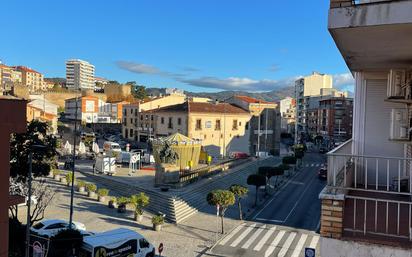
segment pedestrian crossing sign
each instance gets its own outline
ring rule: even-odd
[[[307,248],[309,247],[305,248],[305,257],[315,257],[315,249],[313,248]]]

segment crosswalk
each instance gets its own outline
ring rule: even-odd
[[[303,166],[306,167],[321,167],[325,165],[324,163],[307,163],[305,164],[304,162]]]
[[[310,231],[294,230],[290,228],[281,226],[256,223],[244,223],[233,230],[216,245],[212,250],[213,253],[222,254],[226,256],[253,256],[272,257],[276,256],[281,257],[304,257],[305,247],[315,248],[318,256],[319,235]]]

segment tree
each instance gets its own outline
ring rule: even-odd
[[[268,166],[262,166],[258,168],[258,174],[264,176],[266,178],[265,187],[265,196],[267,193],[267,182],[269,181],[271,177],[271,173],[272,167]]]
[[[235,203],[235,194],[228,190],[214,190],[210,192],[209,192],[206,199],[209,205],[217,207],[219,216],[221,217],[221,233],[224,234],[224,216],[227,209],[227,208]]]
[[[57,150],[56,152],[57,140],[53,136],[47,134],[49,128],[48,124],[37,120],[34,120],[28,123],[27,133],[13,134],[10,143],[10,175],[13,177],[17,177],[25,181],[27,178],[29,167],[29,153],[33,152],[32,165],[32,173],[34,177],[43,176],[48,175],[51,169],[56,166],[56,162]],[[42,145],[44,147],[33,150],[33,145]]]
[[[43,219],[45,211],[47,207],[52,200],[56,192],[48,185],[44,179],[40,179],[32,182],[32,199],[33,199],[31,208],[30,219],[30,224],[34,224],[34,223]],[[25,180],[18,177],[10,178],[10,186],[9,191],[11,195],[20,195],[28,199],[28,182]],[[12,219],[17,219],[18,215],[18,205],[14,205],[9,207],[10,214]]]
[[[143,208],[147,206],[149,204],[150,198],[144,193],[142,192],[136,195],[132,195],[130,198],[130,204],[132,204],[134,206],[135,210],[135,215],[142,215],[143,213]]]
[[[278,177],[283,175],[285,170],[283,164],[280,165],[275,167],[274,167],[269,171],[270,173],[270,178],[272,177],[276,177],[275,184],[275,188],[277,185],[277,183]]]
[[[265,185],[266,183],[266,179],[264,176],[257,174],[251,174],[247,179],[247,184],[255,186],[255,193],[256,191],[255,198],[255,202],[254,206],[258,205],[257,204],[258,198],[258,188]]]
[[[127,84],[125,85],[130,85],[132,88],[132,94],[135,98],[139,99],[143,99],[147,98],[148,94],[147,95],[146,87],[142,85],[138,85],[136,81],[130,81],[125,83]]]
[[[235,196],[237,200],[238,204],[239,215],[239,219],[242,220],[242,212],[241,203],[241,199],[246,196],[248,192],[248,188],[244,186],[235,184],[231,186],[230,185],[229,191],[231,191]]]

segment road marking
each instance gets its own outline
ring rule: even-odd
[[[256,223],[255,223],[251,225],[244,231],[243,232],[230,246],[232,247],[236,247],[252,230],[256,225]]]
[[[283,237],[285,233],[286,232],[282,230],[282,231],[279,232],[273,241],[267,249],[265,253],[265,257],[267,257],[271,255],[272,253],[276,248],[279,243]]]
[[[316,167],[319,167],[320,164],[316,164]]]
[[[319,237],[320,236],[314,236],[312,239],[312,240],[309,247],[315,249],[316,249],[317,243],[318,245]]]
[[[295,237],[297,233],[293,232],[292,232],[287,239],[282,247],[281,251],[279,252],[278,257],[284,257],[286,254]]]
[[[291,257],[299,257],[299,256],[301,252],[305,242],[308,236],[307,234],[302,234],[295,248],[294,252],[293,252]]]
[[[294,181],[292,182],[291,183],[291,184],[298,185],[304,185],[304,183],[302,182]]]
[[[314,164],[312,162],[311,167],[314,167]]]
[[[264,236],[254,248],[253,250],[257,251],[261,250],[261,249],[266,242],[269,238],[274,232],[276,230],[276,226],[271,227],[269,230],[268,230]]]
[[[305,167],[309,167],[309,163],[308,165],[307,163]]]
[[[221,240],[219,244],[222,245],[226,244],[232,237],[244,227],[245,223],[237,227],[228,234],[230,235],[227,235],[222,241]]]
[[[246,249],[250,246],[257,237],[263,232],[266,227],[266,225],[262,225],[264,226],[259,227],[256,231],[248,240],[241,248]]]

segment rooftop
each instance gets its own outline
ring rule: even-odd
[[[249,103],[253,103],[268,104],[276,104],[273,102],[269,102],[264,100],[258,99],[251,97],[247,96],[237,95],[235,97],[245,102]]]
[[[156,111],[178,112],[204,113],[217,113],[244,114],[248,114],[250,113],[246,111],[241,108],[238,107],[227,103],[218,103],[194,102],[185,102],[185,103],[169,106],[158,109]]]
[[[13,66],[13,68],[21,71],[36,73],[41,74],[41,73],[30,68],[25,66]]]

